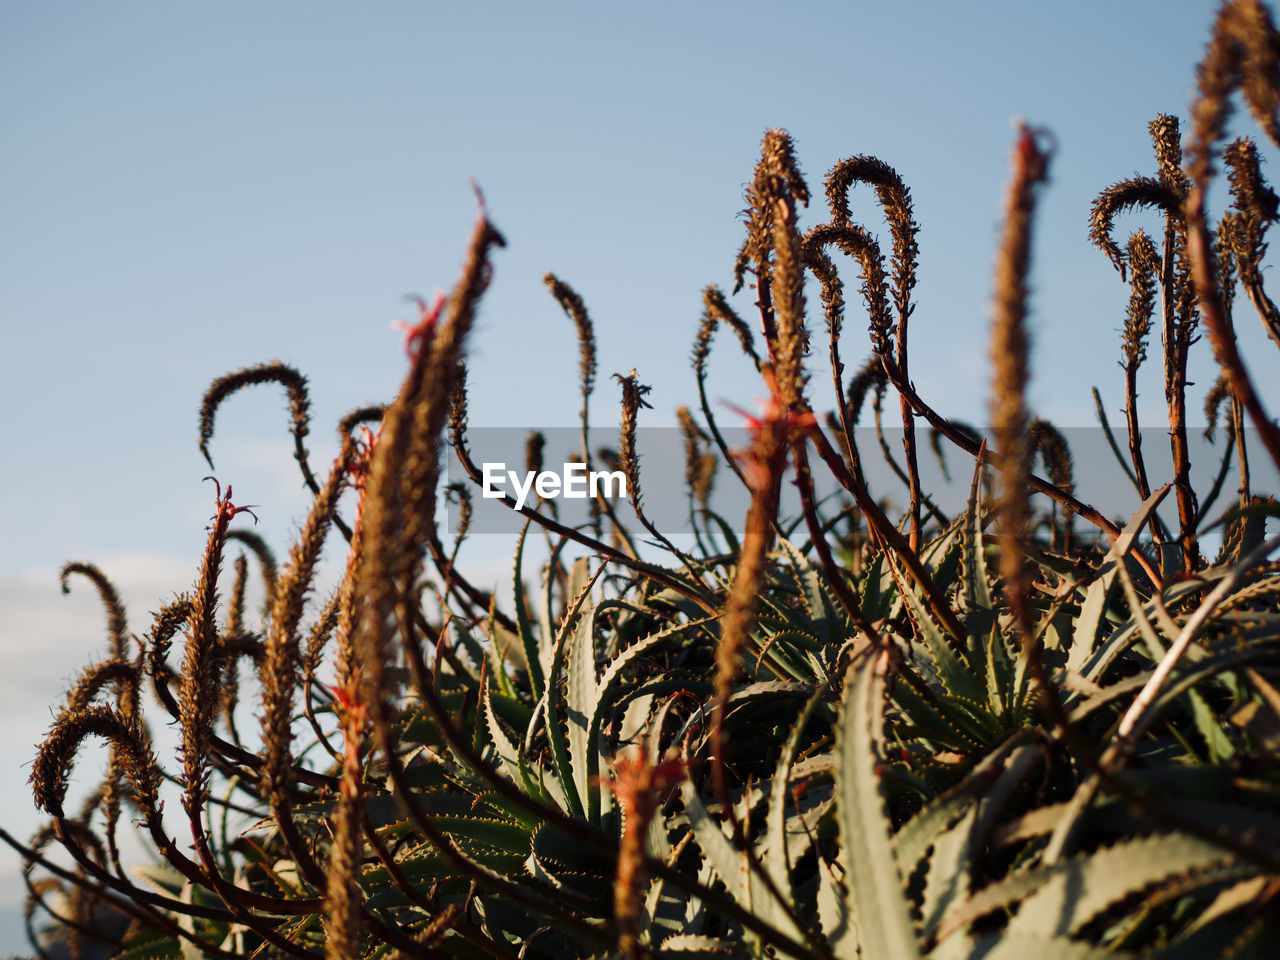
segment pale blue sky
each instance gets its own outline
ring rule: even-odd
[[[789,128],[813,190],[839,158],[869,152],[896,167],[912,188],[922,233],[912,358],[916,383],[944,414],[984,422],[989,276],[1015,115],[1052,129],[1060,143],[1037,229],[1034,307],[1037,410],[1067,427],[1092,423],[1091,383],[1119,403],[1115,347],[1128,291],[1086,238],[1087,205],[1104,185],[1154,168],[1145,124],[1159,111],[1186,115],[1193,75],[1216,4],[1202,0],[1128,2],[702,3],[59,3],[7,0],[0,7],[0,402],[9,435],[0,482],[0,659],[6,786],[0,788],[0,822],[23,833],[33,824],[21,769],[65,678],[100,648],[96,601],[83,583],[69,600],[55,595],[54,572],[65,559],[93,559],[123,580],[139,632],[162,594],[190,583],[213,500],[196,447],[196,409],[206,383],[232,368],[276,357],[295,363],[314,383],[316,465],[332,451],[332,422],[351,407],[391,396],[405,365],[389,321],[410,313],[402,295],[452,284],[476,209],[467,179],[479,181],[510,247],[498,253],[473,352],[473,422],[493,426],[571,425],[578,410],[574,332],[540,282],[549,269],[579,288],[594,316],[601,347],[595,422],[613,423],[615,394],[607,375],[634,367],[653,388],[655,425],[694,396],[687,360],[704,284],[730,285],[744,193],[766,127]],[[276,390],[231,402],[213,445],[220,477],[261,509],[262,531],[282,549],[302,507]],[[746,404],[761,391],[727,350],[713,356],[717,394]],[[863,323],[852,294],[845,362],[861,362]],[[1272,360],[1252,318],[1245,317],[1246,355]],[[856,194],[854,217],[883,233],[871,196]],[[1143,391],[1153,414],[1162,396],[1153,381]],[[0,901],[17,889],[0,876]]]

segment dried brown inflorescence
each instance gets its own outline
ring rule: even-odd
[[[220,702],[220,684],[219,631],[217,622],[218,584],[223,550],[232,517],[249,509],[232,503],[232,491],[229,485],[224,495],[220,488],[200,572],[192,592],[181,667],[178,700],[178,716],[181,726],[182,771],[184,788],[184,807],[195,825],[199,821],[206,793],[213,720]]]
[[[1130,269],[1130,297],[1125,319],[1122,348],[1125,377],[1125,409],[1130,456],[1140,496],[1144,500],[1152,493],[1141,448],[1142,439],[1137,406],[1137,379],[1139,368],[1146,358],[1147,345],[1155,306],[1156,278],[1161,268],[1161,259],[1149,237],[1140,230],[1131,235],[1127,247],[1127,258]]]
[[[705,448],[710,439],[696,422],[687,407],[681,406],[675,410],[685,443],[685,483],[692,501],[705,510],[709,507],[716,472],[718,468],[719,458]]]
[[[1092,241],[1108,258],[1124,278],[1127,272],[1125,258],[1119,246],[1112,237],[1113,221],[1122,210],[1147,207],[1161,210],[1170,216],[1180,216],[1181,199],[1169,186],[1158,178],[1141,177],[1121,180],[1104,190],[1094,202],[1090,215],[1090,236]]]
[[[748,210],[748,235],[737,270],[740,287],[745,266],[749,264],[755,275],[767,347],[775,370],[779,398],[791,409],[800,404],[804,388],[803,360],[809,346],[805,322],[803,241],[797,226],[797,205],[808,204],[809,193],[795,159],[793,142],[785,130],[776,129],[766,132],[754,177],[747,190]]]
[[[614,378],[620,385],[622,394],[618,452],[620,467],[626,475],[631,498],[638,510],[642,497],[639,462],[636,444],[639,409],[652,407],[644,398],[652,388],[640,383],[634,368],[629,375],[614,374]]]
[[[1146,357],[1147,341],[1152,322],[1157,284],[1156,279],[1160,266],[1160,258],[1150,238],[1140,230],[1132,234],[1127,245],[1127,260],[1130,270],[1131,293],[1124,328],[1123,348],[1126,371],[1131,370],[1135,373]]]
[[[994,312],[990,343],[991,381],[991,433],[1004,457],[999,468],[999,494],[996,510],[1001,546],[999,571],[1009,603],[1035,665],[1040,663],[1039,652],[1030,650],[1035,643],[1027,597],[1030,587],[1024,541],[1030,522],[1027,482],[1029,473],[1025,439],[1031,419],[1026,406],[1030,348],[1027,327],[1028,274],[1030,265],[1031,233],[1037,188],[1047,180],[1049,156],[1033,131],[1022,125],[1014,148],[1012,177],[1006,195],[1002,241],[996,262]],[[1037,680],[1044,686],[1042,666]]]
[[[878,243],[864,228],[849,224],[830,224],[813,228],[804,238],[810,268],[820,281],[829,332],[838,341],[843,313],[842,288],[834,266],[822,251],[827,247],[833,247],[855,260],[861,267],[862,293],[868,310],[870,335],[873,347],[879,354],[889,352],[893,344],[893,329],[888,297],[888,279],[884,270],[883,255]]]
[[[581,390],[584,402],[584,420],[586,416],[586,402],[593,388],[597,368],[596,349],[594,329],[585,305],[580,295],[570,286],[551,273],[547,273],[543,279],[557,302],[574,323],[578,336],[580,359],[579,363]]]
[[[40,747],[30,778],[37,806],[57,817],[62,817],[68,779],[76,753],[84,739],[92,734],[119,747],[125,774],[133,787],[135,801],[141,809],[153,811],[157,802],[161,777],[145,729],[139,721],[127,718],[117,710],[103,706],[90,706],[76,711],[64,713],[54,724]]]
[[[1188,254],[1198,300],[1218,362],[1229,375],[1234,396],[1247,413],[1274,462],[1280,465],[1280,431],[1265,411],[1236,348],[1233,328],[1226,310],[1205,211],[1206,193],[1215,173],[1214,156],[1232,110],[1231,95],[1241,90],[1254,116],[1273,144],[1280,145],[1280,38],[1268,10],[1257,0],[1234,0],[1223,5],[1214,24],[1212,38],[1197,73],[1198,95],[1192,107],[1192,137],[1187,149],[1187,171],[1191,184],[1184,205]]]
[[[203,399],[199,417],[199,448],[212,470],[214,466],[208,443],[213,438],[217,410],[227,398],[246,387],[264,383],[275,382],[285,387],[289,402],[291,430],[294,440],[294,456],[312,493],[318,492],[318,483],[310,468],[305,440],[309,432],[310,404],[306,379],[294,368],[279,361],[273,361],[241,369],[218,379],[207,390]]]

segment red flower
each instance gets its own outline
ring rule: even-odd
[[[770,395],[763,401],[760,415],[756,416],[725,400],[725,405],[744,418],[752,439],[750,449],[734,453],[748,486],[757,491],[768,489],[772,484],[776,472],[780,472],[782,467],[779,457],[784,457],[787,446],[798,434],[817,424],[813,412],[788,410],[779,396],[772,369],[766,366],[762,371]]]
[[[638,757],[627,755],[617,760],[614,765],[614,779],[606,784],[621,805],[629,823],[635,818],[647,822],[652,816],[657,804],[669,788],[684,778],[688,769],[684,759],[667,759],[654,766],[642,755]]]
[[[254,518],[255,523],[259,520],[253,512],[254,505],[242,506],[235,506],[232,502],[232,488],[230,483],[226,488],[224,493],[218,480],[212,476],[207,476],[202,479],[214,481],[216,489],[216,515],[211,519],[217,529],[225,530],[231,519],[241,512],[247,513]]]
[[[444,291],[436,290],[430,307],[421,297],[413,295],[408,298],[419,307],[419,320],[415,325],[399,320],[392,322],[392,329],[406,331],[405,350],[411,360],[416,360],[424,349],[429,349],[437,321],[446,299]]]
[[[333,695],[335,702],[339,705],[351,728],[363,731],[367,729],[368,722],[366,705],[360,700],[359,693],[353,682],[350,687],[342,685],[333,685],[328,687],[329,692]]]

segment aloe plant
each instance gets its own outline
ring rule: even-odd
[[[1264,527],[1275,505],[1249,485],[1247,416],[1265,452],[1280,464],[1280,438],[1231,343],[1236,280],[1269,331],[1276,325],[1257,265],[1277,203],[1246,140],[1226,150],[1233,205],[1210,235],[1203,204],[1231,95],[1237,86],[1277,146],[1280,35],[1259,3],[1225,4],[1203,65],[1186,170],[1176,119],[1162,115],[1151,125],[1159,174],[1103,190],[1091,217],[1095,244],[1133,279],[1124,343],[1127,451],[1102,422],[1141,505],[1123,527],[1075,497],[1066,439],[1027,409],[1026,289],[1035,205],[1052,159],[1040,130],[1019,130],[997,266],[990,439],[939,415],[910,383],[907,341],[919,230],[907,187],[887,163],[862,155],[835,165],[825,183],[830,220],[801,233],[798,218],[811,197],[787,134],[770,130],[748,192],[748,232],[733,273],[754,286],[760,335],[713,286],[692,353],[702,418],[681,408],[695,549],[679,550],[644,512],[636,430],[647,389],[633,370],[622,385],[618,457],[638,526],[607,500],[579,527],[534,504],[507,503],[524,516],[505,603],[471,581],[456,561],[467,523],[451,538],[436,525],[446,455],[480,484],[467,436],[465,351],[501,237],[482,209],[459,283],[406,331],[407,376],[393,401],[343,418],[340,453],[326,475],[310,466],[308,383],[281,363],[247,368],[214,382],[201,409],[200,447],[209,458],[219,406],[244,387],[275,383],[288,393],[295,454],[314,504],[283,565],[237,517],[248,512],[221,489],[192,592],[166,603],[137,638],[107,576],[88,563],[65,568],[95,584],[108,613],[109,652],[74,684],[37,755],[30,781],[50,825],[24,845],[32,910],[45,909],[73,955],[367,957],[777,956],[890,960],[1271,956],[1280,878],[1280,577]],[[1203,322],[1224,373],[1208,409],[1230,402],[1229,437],[1216,484],[1198,503],[1187,472],[1186,362]],[[729,326],[769,389],[745,450],[730,451],[704,390],[714,333]],[[1173,484],[1155,487],[1137,435],[1135,388],[1160,288]],[[945,443],[974,457],[967,504],[949,516],[922,486],[914,427],[920,418],[940,458]],[[847,385],[840,351],[847,303],[834,251],[858,261],[873,355]],[[593,458],[587,413],[596,375],[595,337],[584,301],[559,277],[546,282],[579,333],[583,463]],[[900,513],[868,488],[856,424],[870,395],[881,447],[909,494]],[[820,421],[804,280],[811,273],[820,286],[836,409]],[[109,745],[102,785],[69,810],[68,777],[90,735]],[[1142,233],[1122,249],[1111,237],[1116,215],[1137,204],[1164,212],[1163,253]],[[891,257],[851,215],[848,191],[872,186],[890,227]],[[245,604],[250,562],[238,556],[224,603],[222,564],[236,543],[253,553],[269,603],[258,617]],[[751,497],[745,519],[715,512],[715,463]],[[906,435],[899,464],[879,425],[890,387],[900,398]],[[346,569],[336,590],[321,592],[316,569],[324,546],[345,543]],[[161,760],[150,740],[156,716],[180,730],[176,756]],[[1240,496],[1221,516],[1209,514],[1236,455]],[[132,822],[156,858],[130,863],[119,835]],[[258,734],[242,738],[235,704],[257,696]],[[832,477],[841,499],[818,499],[816,472]],[[799,490],[799,513],[784,515],[783,483]],[[1224,542],[1212,564],[1201,550],[1214,529]],[[469,517],[465,484],[446,489]],[[127,919],[123,934],[100,922],[106,913]],[[1172,490],[1176,525],[1157,512]],[[257,687],[239,687],[245,660]]]

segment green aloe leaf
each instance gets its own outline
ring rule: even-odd
[[[583,801],[589,820],[598,823],[600,812],[600,790],[593,778],[598,771],[598,754],[592,736],[590,717],[599,700],[595,668],[595,644],[597,615],[600,608],[591,598],[589,586],[567,642],[568,649],[565,667],[564,704],[570,762],[578,795]],[[585,566],[584,561],[574,567]]]
[[[681,787],[682,799],[698,846],[707,862],[733,898],[742,906],[789,937],[802,941],[806,938],[773,894],[757,869],[753,868],[746,853],[738,849],[723,832],[718,821],[710,816],[691,781],[685,780]]]
[[[1099,574],[1087,589],[1084,602],[1077,620],[1067,663],[1068,670],[1082,672],[1098,641],[1104,614],[1113,590],[1118,568],[1131,549],[1138,534],[1146,523],[1150,514],[1170,491],[1167,485],[1152,493],[1144,502],[1111,546],[1105,557]]]
[[[528,605],[523,583],[522,572],[523,549],[530,522],[526,521],[521,530],[517,544],[514,562],[513,587],[513,604],[516,623],[520,641],[523,649],[535,700],[543,696],[545,689],[545,680],[538,642],[528,616]]]
[[[1009,934],[1064,936],[1077,933],[1086,923],[1115,903],[1153,883],[1225,863],[1235,856],[1220,847],[1195,838],[1174,835],[1143,838],[1125,842],[1064,862],[1051,879],[1023,904],[1009,927]]]
[[[765,857],[765,866],[776,889],[791,895],[793,904],[796,900],[791,885],[791,863],[788,852],[786,807],[793,759],[803,733],[821,702],[827,690],[823,687],[816,690],[807,702],[793,726],[780,753],[770,790],[766,821],[767,850]]]
[[[177,939],[166,935],[155,936],[152,928],[146,927],[141,928],[148,936],[135,942],[127,940],[124,950],[113,955],[119,960],[165,960],[183,957],[184,953]]]
[[[549,798],[540,790],[540,785],[530,777],[526,763],[519,749],[507,736],[494,712],[490,696],[490,685],[486,682],[482,691],[482,703],[486,729],[498,758],[500,766],[512,781],[521,785],[525,792],[545,800]]]
[[[966,615],[966,626],[970,637],[974,639],[987,636],[996,624],[996,609],[990,588],[991,578],[988,570],[983,540],[982,477],[983,461],[981,455],[976,462],[964,523],[962,541],[961,568],[963,578],[962,593]]]
[[[985,847],[990,831],[1012,793],[1023,785],[1040,763],[1046,752],[1038,745],[1022,745],[1014,751],[993,785],[979,796],[964,816],[950,828],[937,837],[930,857],[922,906],[923,932],[926,937],[932,937],[946,912],[970,892],[970,881],[978,856]]]
[[[1234,755],[1235,749],[1229,737],[1223,728],[1223,723],[1198,690],[1192,688],[1188,694],[1196,727],[1209,749],[1209,762],[1218,763],[1228,760]],[[1167,651],[1167,647],[1148,617],[1128,571],[1120,568],[1121,580],[1129,607],[1148,648],[1153,663],[1159,663]],[[1169,629],[1174,629],[1177,624],[1170,624]]]
[[[877,552],[865,570],[858,588],[859,605],[867,619],[873,622],[889,618],[898,603],[897,586],[887,566],[884,552]]]
[[[840,860],[848,890],[847,903],[854,924],[845,926],[845,934],[831,946],[838,957],[853,956],[858,948],[862,956],[882,960],[910,960],[921,957],[903,884],[894,856],[890,826],[885,814],[880,769],[884,761],[884,720],[885,684],[890,652],[870,654],[850,667],[845,682],[845,694],[836,735],[837,768],[836,773],[837,819],[841,843]]]
[[[713,958],[733,958],[750,956],[740,942],[710,936],[689,934],[679,934],[662,941],[661,948],[663,952],[686,954],[693,957],[703,956]]]
[[[581,654],[582,647],[590,643],[579,638],[579,654],[574,658],[572,671],[567,671],[570,650],[574,647],[573,638],[579,630],[591,630],[590,591],[604,570],[603,564],[575,593],[561,624],[547,678],[548,686],[542,702],[545,706],[547,736],[559,782],[565,793],[570,812],[580,817],[585,815],[586,809],[584,802],[592,788],[587,777],[584,748],[587,718],[581,707],[587,683],[594,690],[594,662],[590,662],[591,678],[587,681],[583,661],[592,659]],[[561,690],[560,679],[567,672],[567,692]],[[573,762],[574,753],[579,754],[577,767]],[[566,697],[572,697],[573,707],[569,707]]]
[[[911,618],[926,645],[943,685],[951,695],[978,703],[987,701],[986,680],[974,671],[954,650],[949,640],[920,600],[914,587],[902,593]]]
[[[1126,953],[1120,953],[1060,937],[992,935],[973,942],[941,947],[929,954],[929,960],[1126,960],[1132,956]]]
[[[914,816],[894,834],[893,842],[900,870],[905,876],[913,873],[940,833],[949,828],[978,800],[987,795],[991,788],[1013,764],[1009,756],[1025,742],[1026,733],[1009,738],[986,757],[962,780],[937,797]]]
[[[1162,835],[1129,840],[1046,867],[1033,867],[1013,874],[974,893],[972,897],[957,905],[941,922],[938,934],[944,938],[984,915],[1016,903],[1022,904],[1008,929],[1010,935],[1045,937],[1064,936],[1074,933],[1109,906],[1157,882],[1228,862],[1233,855],[1218,846],[1184,835]]]
[[[847,633],[847,621],[838,603],[832,595],[822,573],[789,541],[782,538],[779,542],[789,561],[789,567],[799,589],[809,617],[808,629],[815,637],[821,646],[828,647],[839,642]]]
[[[600,760],[603,755],[603,726],[606,715],[614,705],[612,697],[620,682],[624,670],[645,654],[660,647],[688,630],[696,630],[713,621],[713,618],[705,618],[692,622],[679,624],[653,633],[633,643],[609,662],[595,683],[591,700],[582,702],[588,713],[587,736],[584,748],[589,780],[594,780],[600,775]],[[592,808],[591,815],[593,822],[598,822],[600,814],[598,805]],[[594,662],[590,665],[594,672]]]

